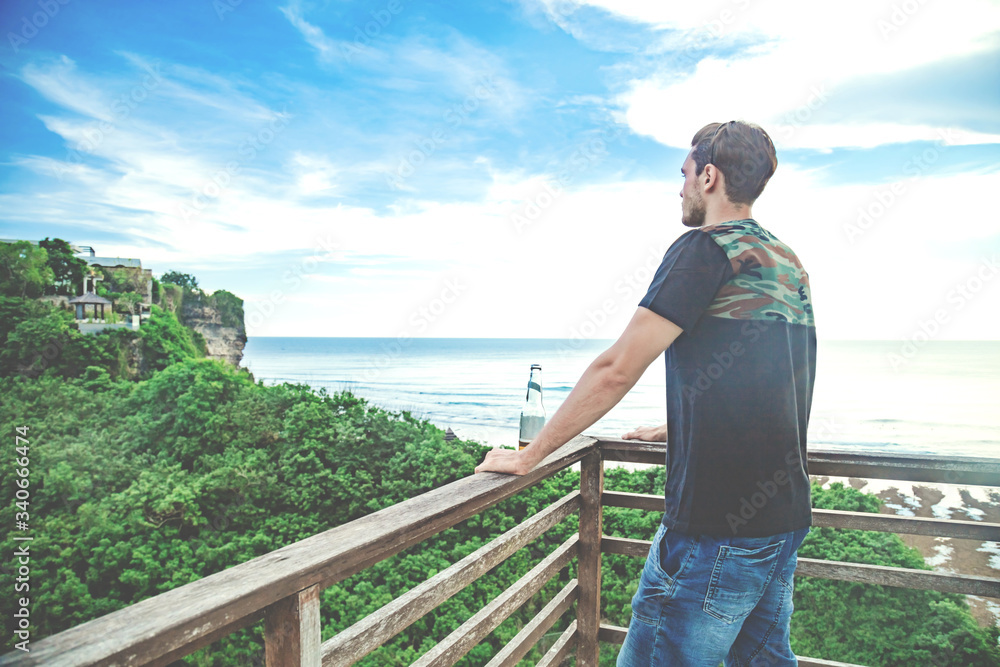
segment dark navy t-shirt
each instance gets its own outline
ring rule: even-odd
[[[766,536],[811,526],[810,488],[806,464],[806,437],[815,373],[816,336],[807,274],[793,251],[751,219],[705,226],[683,234],[667,251],[640,305],[677,324],[684,331],[665,352],[668,437],[664,526],[689,534]]]

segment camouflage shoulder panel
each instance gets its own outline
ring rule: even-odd
[[[709,316],[732,319],[752,319],[778,321],[814,326],[808,275],[792,250],[773,235],[752,220],[742,220],[701,227],[722,248],[731,262],[733,276],[719,291],[705,313]]]

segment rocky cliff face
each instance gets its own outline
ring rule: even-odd
[[[243,355],[243,350],[248,339],[241,316],[237,326],[227,326],[223,321],[223,315],[218,309],[197,299],[184,298],[179,319],[182,323],[202,335],[206,342],[209,357],[226,361],[238,367]]]

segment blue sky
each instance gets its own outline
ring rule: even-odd
[[[38,2],[4,1],[0,16],[0,237],[38,239],[51,236],[94,247],[101,256],[138,257],[156,276],[170,270],[193,273],[206,290],[227,289],[244,298],[249,335],[350,336],[616,337],[631,316],[667,246],[680,234],[680,168],[693,134],[707,122],[740,118],[762,124],[778,145],[779,169],[754,207],[754,218],[796,250],[810,274],[821,337],[922,340],[1000,338],[1000,221],[993,207],[1000,152],[1000,3],[965,0],[947,3],[850,0],[837,5],[731,0],[683,5],[625,0],[518,0],[478,3],[383,0],[372,2]]]

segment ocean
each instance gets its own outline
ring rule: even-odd
[[[592,360],[614,341],[562,339],[251,337],[248,341],[241,364],[267,385],[285,382],[303,383],[332,392],[347,389],[377,405],[395,411],[404,410],[464,437],[490,444],[516,446],[520,411],[532,363],[541,363],[544,407],[551,417]],[[942,454],[952,456],[1000,457],[1000,341],[932,341],[909,347],[895,341],[819,341],[817,373],[809,432],[809,445],[870,452]],[[629,394],[585,433],[618,437],[638,426],[661,424],[666,418],[663,357],[654,362]]]

